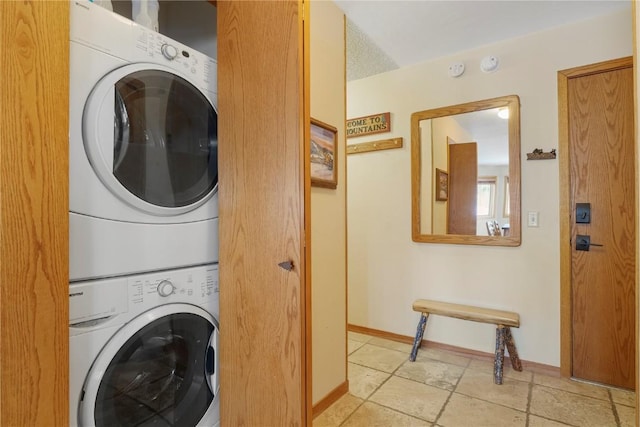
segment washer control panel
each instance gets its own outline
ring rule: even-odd
[[[109,319],[126,321],[152,308],[169,303],[184,303],[212,307],[217,312],[219,301],[218,264],[201,266],[129,276],[72,283],[69,287],[69,308],[70,324],[85,327],[95,327]]]
[[[129,307],[148,307],[171,302],[184,302],[198,304],[212,298],[217,298],[219,292],[218,273],[218,266],[214,265],[154,273],[130,277],[128,281],[129,301]]]

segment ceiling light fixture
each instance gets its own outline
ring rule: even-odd
[[[498,117],[502,118],[503,119],[508,119],[509,117],[509,111],[508,107],[501,107],[503,108],[499,108],[497,113]]]

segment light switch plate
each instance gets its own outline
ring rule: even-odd
[[[538,227],[539,223],[538,222],[538,212],[532,211],[530,212],[528,212],[528,218],[527,223],[528,227]]]

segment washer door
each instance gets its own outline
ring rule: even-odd
[[[206,94],[169,68],[153,64],[132,64],[114,70],[99,81],[87,100],[83,117],[83,139],[86,153],[95,172],[106,187],[115,195],[133,207],[155,215],[178,215],[197,208],[211,196],[217,187],[218,174],[217,163],[217,113],[209,96],[215,94]]]
[[[215,320],[204,310],[188,304],[168,304],[146,312],[121,328],[110,340],[95,360],[85,381],[78,416],[81,426],[196,426],[209,409],[218,393],[218,328]]]

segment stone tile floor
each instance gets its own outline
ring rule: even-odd
[[[473,427],[493,426],[551,427],[562,426],[624,427],[635,425],[635,393],[628,391],[574,381],[546,374],[539,370],[518,372],[505,365],[503,386],[493,384],[493,364],[491,360],[440,349],[421,348],[416,362],[409,362],[410,345],[350,332],[348,339],[350,392],[341,398],[314,420],[313,427],[394,426]]]

